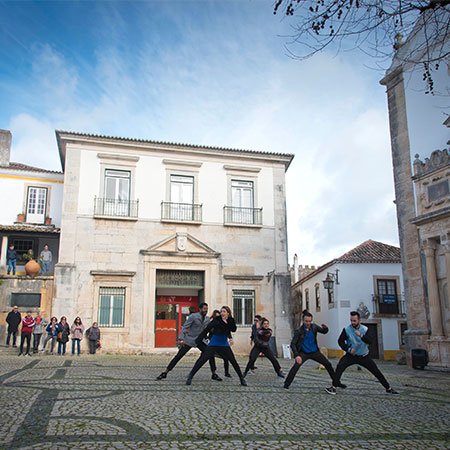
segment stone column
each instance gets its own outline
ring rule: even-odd
[[[0,266],[5,266],[7,261],[6,260],[7,251],[8,247],[8,236],[2,236],[0,260]]]
[[[444,247],[445,254],[446,270],[447,290],[447,298],[449,303],[447,306],[450,310],[450,244],[446,244]]]
[[[443,336],[442,318],[436,269],[435,258],[435,247],[430,241],[425,241],[423,249],[425,254],[428,291],[429,313],[430,313],[431,333],[432,337],[439,336]]]

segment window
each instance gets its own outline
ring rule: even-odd
[[[309,289],[305,289],[305,308],[308,312],[309,310]]]
[[[99,312],[98,325],[104,327],[124,327],[124,316],[125,294],[125,288],[109,288],[101,287],[99,294]]]
[[[255,312],[255,295],[254,291],[246,290],[233,290],[233,316],[237,325],[246,326],[251,326],[253,323],[253,319]]]
[[[397,284],[395,279],[377,279],[378,303],[378,314],[397,314],[399,313],[397,293]]]
[[[27,262],[27,260],[23,258],[23,255],[27,253],[29,249],[33,249],[33,254],[36,255],[35,248],[35,240],[31,239],[25,239],[10,237],[8,240],[9,244],[13,244],[17,254],[17,263],[23,262]]]
[[[44,223],[45,219],[47,204],[47,188],[35,187],[29,186],[27,192],[27,202],[26,217],[26,221],[30,223]]]
[[[225,223],[231,223],[257,225],[261,225],[262,221],[262,208],[254,208],[254,183],[251,181],[232,179],[231,182],[231,206],[225,206],[224,211],[225,216],[224,219]]]
[[[315,284],[315,296],[316,312],[320,312],[320,286],[317,282],[317,284]]]
[[[177,174],[170,174],[170,202],[162,202],[162,219],[185,221],[201,221],[201,205],[194,204],[194,176],[181,175]]]

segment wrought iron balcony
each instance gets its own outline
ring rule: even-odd
[[[403,298],[399,298],[398,296],[393,294],[389,295],[372,295],[373,307],[373,313],[379,315],[406,315],[405,307],[405,303]]]
[[[97,216],[119,217],[123,217],[138,218],[138,210],[139,200],[134,201],[128,200],[123,200],[104,198],[94,197],[94,215]]]
[[[227,224],[259,225],[262,225],[262,208],[254,208],[240,207],[224,206],[224,223]]]
[[[202,222],[202,204],[183,203],[161,202],[161,220],[168,220],[188,222]]]

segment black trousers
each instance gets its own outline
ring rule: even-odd
[[[325,367],[333,382],[333,386],[335,384],[336,376],[334,369],[329,361],[319,350],[315,352],[309,353],[300,352],[299,356],[300,356],[302,360],[302,364],[295,362],[292,368],[291,368],[285,381],[285,385],[288,386],[290,385],[295,377],[297,372],[301,366],[305,362],[309,359],[311,359],[321,364]]]
[[[372,373],[385,388],[385,389],[389,389],[390,385],[376,365],[374,361],[368,355],[364,356],[358,356],[347,353],[340,359],[336,369],[336,383],[332,382],[334,387],[339,382],[341,377],[343,373],[349,366],[357,364],[364,367]]]
[[[197,360],[194,366],[189,374],[189,378],[192,378],[205,363],[209,359],[214,356],[215,353],[219,354],[224,360],[228,360],[230,362],[240,379],[242,379],[243,375],[241,370],[238,364],[230,347],[226,346],[207,346],[205,350]]]
[[[89,346],[90,354],[95,354],[96,352],[96,347],[97,341],[95,340],[89,340]]]
[[[173,359],[172,359],[167,367],[167,371],[171,371],[176,365],[193,347],[185,344],[184,343]],[[213,374],[216,370],[216,366],[214,357],[214,353],[209,359],[210,369]],[[203,354],[207,347],[206,343],[201,342],[197,347]]]
[[[226,376],[229,375],[229,360],[228,360],[224,358],[220,355],[216,353],[215,356],[221,358],[224,362],[224,372]]]
[[[31,341],[31,332],[22,332],[21,334],[20,353],[23,353],[23,346],[26,339],[27,344],[26,349],[26,354],[29,354]]]
[[[254,364],[260,353],[262,353],[270,360],[277,375],[280,373],[281,369],[280,365],[275,357],[269,347],[259,347],[255,345],[252,349],[249,356],[249,360],[245,370],[245,374],[246,373],[254,368]]]

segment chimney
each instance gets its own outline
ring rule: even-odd
[[[0,128],[0,166],[9,166],[10,160],[11,143],[12,137],[11,132],[8,130],[1,130]]]

